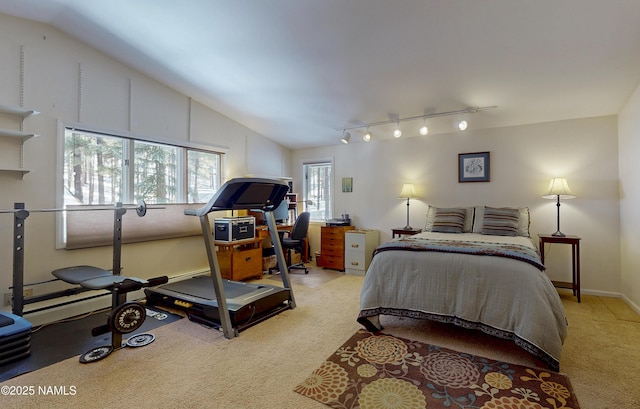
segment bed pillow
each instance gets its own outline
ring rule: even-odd
[[[521,207],[523,208],[518,208],[519,212],[518,229],[517,236],[530,237],[530,213],[529,208],[525,207]],[[484,206],[475,206],[473,209],[473,226],[471,231],[474,233],[482,233],[484,214]]]
[[[429,205],[428,205],[427,209],[425,226],[423,230],[424,231],[430,232],[432,229],[433,224],[435,217],[435,215],[437,208],[433,206]]]
[[[428,205],[426,217],[426,222],[423,231],[429,232],[432,231],[433,225],[435,218],[436,212],[440,209],[434,206]],[[466,233],[472,232],[473,227],[474,213],[474,207],[467,207],[463,209],[467,210],[466,211],[463,232]]]
[[[463,208],[441,208],[436,211],[431,231],[445,233],[462,233],[464,228],[467,210]]]
[[[525,237],[530,237],[530,215],[529,208],[525,207],[523,208],[519,208],[519,216],[518,235]]]
[[[487,235],[510,236],[517,236],[518,232],[520,211],[514,208],[499,208],[485,207],[483,221],[482,234]]]

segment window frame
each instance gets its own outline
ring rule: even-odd
[[[302,163],[302,174],[304,211],[308,211],[312,214],[311,221],[314,222],[324,222],[329,219],[333,218],[335,202],[335,164],[333,158],[328,158],[326,159],[304,160]],[[331,185],[329,186],[330,202],[325,208],[327,213],[325,219],[318,219],[313,217],[314,212],[308,209],[309,192],[308,167],[315,165],[328,165],[331,171],[331,175],[329,179]]]
[[[122,196],[124,204],[131,204],[134,190],[134,183],[131,174],[134,168],[132,165],[135,141],[146,143],[165,145],[178,148],[176,178],[180,179],[177,183],[178,189],[176,193],[176,204],[187,204],[189,199],[188,184],[188,151],[200,151],[219,155],[219,178],[218,185],[222,185],[225,179],[225,155],[230,149],[222,145],[194,143],[185,141],[171,140],[135,135],[129,132],[109,130],[84,124],[71,123],[58,120],[57,133],[57,149],[56,190],[55,195],[57,208],[64,208],[64,197],[65,135],[68,128],[88,133],[126,139],[130,141],[124,145],[123,158],[123,169],[122,184],[125,191]],[[66,229],[64,212],[56,212],[56,248],[66,248]]]

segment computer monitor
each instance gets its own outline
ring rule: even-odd
[[[283,200],[280,204],[273,212],[274,217],[277,223],[285,223],[289,217],[289,213],[288,204],[286,200]]]

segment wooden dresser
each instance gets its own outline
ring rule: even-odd
[[[323,226],[321,229],[321,254],[320,267],[321,267],[343,271],[345,270],[345,231],[354,230],[355,226]]]

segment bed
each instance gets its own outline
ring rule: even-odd
[[[366,329],[373,332],[383,330],[379,316],[388,315],[432,320],[483,331],[494,336],[510,340],[558,372],[562,345],[567,335],[567,323],[563,305],[555,288],[546,275],[537,250],[529,234],[529,213],[527,208],[501,208],[474,206],[463,208],[428,208],[425,232],[392,240],[379,246],[367,271],[361,293],[358,320]]]

